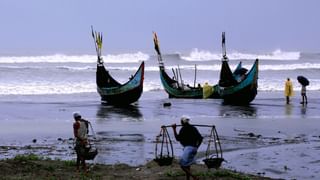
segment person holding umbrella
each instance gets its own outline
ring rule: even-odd
[[[308,103],[307,99],[306,90],[306,86],[310,85],[309,84],[309,83],[308,79],[303,76],[298,76],[297,79],[299,83],[300,83],[302,87],[301,88],[301,92],[302,100],[301,104],[306,104]]]

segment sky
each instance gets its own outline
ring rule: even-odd
[[[320,1],[316,0],[156,0],[29,0],[0,0],[0,7],[0,54],[44,54],[48,53],[83,54],[95,54],[93,41],[91,34],[91,25],[98,31],[102,32],[104,36],[103,54],[127,53],[140,51],[154,54],[152,36],[152,31],[157,32],[162,52],[188,52],[195,48],[216,52],[221,52],[221,32],[226,31],[227,49],[242,52],[271,52],[278,49],[286,51],[320,52],[320,24],[318,19],[320,15]]]

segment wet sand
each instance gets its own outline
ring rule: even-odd
[[[137,104],[128,108],[116,108],[99,104],[99,98],[96,93],[69,95],[43,96],[20,96],[4,97],[0,103],[2,116],[0,138],[0,154],[2,159],[13,157],[17,154],[35,153],[46,157],[73,160],[75,156],[72,149],[73,143],[72,136],[72,112],[80,111],[84,117],[91,121],[96,135],[95,144],[99,150],[99,154],[93,163],[111,164],[124,163],[134,166],[144,164],[154,158],[154,140],[160,130],[160,126],[179,122],[180,117],[185,114],[192,118],[190,123],[215,125],[220,136],[226,162],[223,163],[223,167],[253,174],[257,174],[268,177],[290,179],[319,179],[320,161],[317,155],[320,149],[320,143],[319,114],[319,103],[318,92],[308,92],[309,103],[306,107],[299,104],[300,96],[294,97],[291,105],[286,105],[281,92],[260,92],[251,105],[247,107],[232,106],[222,105],[221,100],[192,100],[168,99],[164,91],[145,92]],[[200,148],[198,155],[198,163],[202,163],[206,147],[205,142]],[[175,156],[179,158],[181,147],[178,143],[174,141]],[[210,130],[203,128],[198,128],[205,135]],[[171,102],[171,107],[163,107],[164,102]]]

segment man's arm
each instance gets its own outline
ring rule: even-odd
[[[176,140],[179,141],[179,136],[176,130],[176,124],[173,124],[172,126],[174,134]]]
[[[73,125],[73,127],[74,137],[80,139],[78,136],[78,130],[80,127],[80,126],[79,122],[75,122]]]
[[[202,136],[196,128],[195,127],[197,140],[196,146],[197,144],[197,148],[199,148],[203,140],[203,137]]]
[[[197,145],[197,148],[199,148],[203,140],[203,137],[200,135]]]

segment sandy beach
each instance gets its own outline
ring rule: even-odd
[[[318,155],[320,144],[318,122],[319,100],[316,92],[309,92],[309,104],[305,107],[299,104],[300,96],[295,96],[290,105],[286,105],[282,93],[260,92],[250,106],[233,106],[223,105],[221,100],[202,100],[168,99],[163,91],[152,91],[144,94],[138,103],[128,108],[117,108],[100,104],[98,95],[94,93],[70,95],[14,96],[5,98],[1,101],[2,127],[0,141],[1,145],[0,153],[1,159],[12,158],[19,154],[26,154],[33,153],[43,157],[65,160],[74,160],[72,125],[72,112],[77,111],[81,112],[85,118],[91,121],[95,136],[94,142],[99,151],[98,157],[91,163],[106,164],[127,164],[131,166],[143,165],[155,158],[154,151],[155,145],[154,141],[160,130],[161,125],[168,125],[179,122],[181,116],[186,115],[191,118],[191,123],[200,124],[215,125],[220,137],[225,160],[222,166],[224,168],[271,178],[296,179],[319,179]],[[202,165],[207,143],[201,145],[197,158],[197,163]],[[181,145],[174,140],[174,151],[176,159],[181,155]],[[209,134],[209,129],[199,127],[201,134]],[[171,107],[163,107],[163,102],[171,102]],[[171,129],[167,130],[172,133]]]

